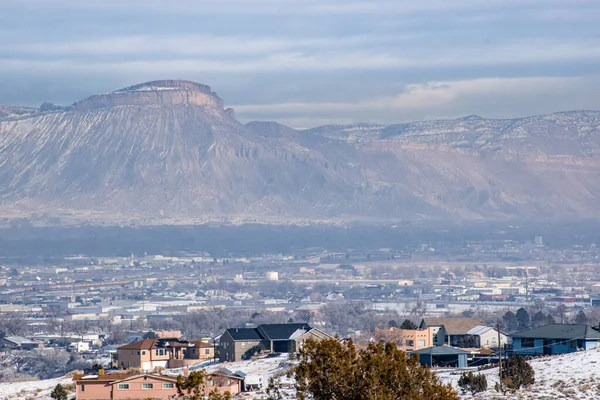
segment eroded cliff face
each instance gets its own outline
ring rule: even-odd
[[[600,218],[600,112],[574,112],[512,120],[486,120],[477,117],[386,126],[370,124],[322,127],[303,132],[272,122],[255,122],[244,125],[234,119],[234,114],[208,86],[186,81],[154,81],[91,97],[64,108],[48,104],[39,110],[3,107],[6,117],[0,119],[0,217],[42,215],[105,223],[164,223],[183,224],[213,220],[256,222],[334,220],[395,220],[442,219],[447,220]]]
[[[162,80],[144,83],[115,91],[111,93],[91,96],[73,104],[71,108],[78,111],[89,110],[120,106],[150,106],[154,105],[165,106],[174,106],[184,104],[209,108],[223,112],[223,102],[208,86],[188,81],[174,80]]]

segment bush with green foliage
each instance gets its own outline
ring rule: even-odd
[[[50,395],[52,399],[59,400],[67,400],[69,394],[65,387],[62,384],[58,383],[53,390]]]
[[[365,400],[458,400],[459,396],[451,386],[442,384],[434,373],[419,363],[418,358],[409,356],[393,343],[370,343],[366,349],[357,351],[352,341],[342,343],[334,338],[320,341],[307,340],[300,352],[300,361],[294,370],[296,397],[300,400],[352,400],[356,399]]]
[[[532,385],[535,381],[535,372],[529,363],[523,357],[517,356],[506,359],[502,363],[502,388],[498,382],[495,386],[496,391],[502,392],[504,394],[511,392],[513,393],[522,388]]]
[[[487,390],[487,380],[486,376],[480,373],[476,375],[472,371],[468,371],[461,374],[461,376],[458,381],[458,385],[461,389],[463,393],[470,392],[473,396],[477,393],[482,392]]]
[[[188,376],[179,375],[176,384],[177,393],[180,398],[187,400],[199,400],[203,399],[212,400],[230,400],[232,396],[229,392],[222,394],[215,389],[207,394],[207,389],[205,381],[206,376],[202,370],[200,370],[191,372]]]

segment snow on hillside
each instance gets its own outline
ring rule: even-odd
[[[522,390],[515,396],[503,396],[494,391],[494,386],[498,379],[498,367],[481,372],[487,376],[488,384],[488,390],[475,396],[467,395],[461,395],[463,399],[500,399],[513,398],[533,400],[544,399],[557,399],[562,398],[571,400],[600,399],[600,350],[596,349],[563,355],[550,356],[529,361],[535,372],[535,384],[529,388]],[[452,369],[445,369],[436,371],[442,381],[451,384],[458,390],[457,382],[462,370]]]
[[[24,399],[47,400],[51,400],[50,394],[53,388],[59,383],[66,385],[72,384],[73,382],[71,377],[62,377],[53,379],[33,381],[6,383],[0,383],[0,400],[19,400]]]
[[[472,396],[468,394],[460,396],[465,400],[503,399],[546,400],[554,399],[585,400],[600,399],[600,350],[589,350],[565,355],[550,356],[529,361],[535,371],[536,382],[532,387],[522,390],[515,395],[502,396],[494,390],[494,386],[498,379],[498,367],[481,372],[487,376],[488,384],[488,391]],[[292,388],[293,382],[284,375],[289,369],[288,355],[276,357],[230,363],[217,363],[208,365],[204,368],[207,373],[225,368],[232,372],[240,371],[247,375],[248,381],[259,382],[266,388],[270,377],[275,375],[287,389],[283,390],[284,397],[291,400],[295,397]],[[13,383],[0,383],[0,400],[33,399],[50,400],[50,392],[57,383],[68,384],[72,383],[71,378],[64,377],[55,379]],[[457,382],[460,376],[461,372],[469,369],[436,369],[436,373],[443,382],[451,384],[458,390]],[[264,397],[264,389],[256,392],[240,394],[240,398],[251,399],[258,399]],[[168,372],[177,373],[173,370]]]

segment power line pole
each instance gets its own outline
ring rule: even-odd
[[[500,392],[502,392],[502,347],[501,338],[500,327],[500,323],[497,324],[498,340],[498,344],[499,364],[499,384]]]

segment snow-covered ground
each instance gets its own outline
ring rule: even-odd
[[[50,394],[53,388],[59,383],[66,385],[73,383],[72,378],[62,377],[53,379],[33,381],[9,383],[0,383],[0,400],[6,400],[10,399],[17,400],[25,399],[46,400],[51,400]]]
[[[488,384],[488,391],[473,396],[466,394],[460,396],[465,400],[502,399],[546,400],[555,399],[584,400],[600,399],[600,349],[579,352],[566,355],[560,355],[537,359],[529,361],[535,371],[535,383],[532,387],[525,389],[514,395],[503,396],[495,392],[494,386],[498,379],[498,368],[481,371],[487,376]],[[289,369],[288,355],[251,361],[243,361],[231,363],[218,363],[203,365],[206,373],[225,368],[233,372],[240,371],[247,375],[249,380],[260,381],[266,389],[270,377],[275,376],[287,387],[291,387],[294,383],[284,375]],[[0,383],[0,400],[33,399],[50,400],[50,391],[57,383],[68,384],[72,383],[71,378],[64,377],[55,379],[13,383]],[[444,383],[450,383],[458,390],[457,382],[462,371],[469,370],[449,369],[437,369],[435,372]],[[239,396],[248,399],[258,399],[264,397],[264,389],[253,393],[245,393]],[[286,389],[282,392],[289,400],[294,398],[293,390]],[[174,375],[177,371],[171,371]]]
[[[503,396],[494,391],[495,382],[498,382],[498,367],[481,372],[487,376],[488,390],[474,396],[461,394],[463,399],[504,399],[508,398],[529,399],[564,399],[575,400],[600,399],[600,350],[596,349],[563,355],[559,355],[531,360],[530,363],[535,372],[535,384],[529,388],[522,390],[515,395]],[[458,390],[457,382],[462,371],[455,369],[436,370],[439,377],[443,382],[452,384]]]

